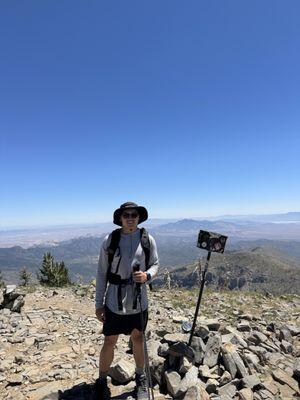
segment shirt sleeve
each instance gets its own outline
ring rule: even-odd
[[[96,309],[104,307],[105,301],[106,283],[108,267],[108,253],[107,249],[108,245],[109,235],[107,235],[104,240],[101,247],[100,252],[98,263],[97,273],[96,278],[96,286],[95,305]]]
[[[150,235],[149,234],[150,246],[150,250],[149,265],[149,269],[146,271],[151,275],[151,279],[149,282],[156,276],[159,268],[159,259],[157,251],[157,246],[154,238]]]

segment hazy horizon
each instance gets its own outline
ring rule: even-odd
[[[150,223],[152,224],[156,222],[167,221],[178,221],[186,219],[193,220],[216,220],[224,218],[233,218],[233,219],[262,217],[273,216],[273,215],[278,216],[282,215],[282,216],[296,213],[300,213],[300,211],[288,211],[286,212],[281,212],[241,214],[232,214],[210,215],[205,215],[196,217],[192,216],[169,217],[161,218],[157,217],[149,218],[145,223]],[[102,225],[113,225],[112,220],[93,221],[95,222],[90,221],[82,222],[55,223],[51,224],[43,223],[35,225],[4,226],[0,226],[0,231],[4,232],[5,231],[38,229],[46,228],[75,227],[84,227]],[[298,219],[294,222],[300,222]],[[286,223],[289,221],[282,221]]]

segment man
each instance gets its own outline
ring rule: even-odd
[[[148,304],[146,283],[150,283],[157,272],[159,264],[155,240],[142,229],[137,228],[139,224],[147,220],[148,214],[147,209],[132,202],[125,202],[114,213],[113,222],[123,228],[113,232],[105,237],[100,253],[96,283],[96,316],[103,325],[104,343],[100,354],[99,367],[99,377],[95,383],[94,400],[105,400],[110,398],[110,391],[107,385],[107,376],[114,357],[114,348],[120,334],[130,335],[133,347],[133,354],[136,366],[136,387],[137,399],[148,399],[147,388],[147,380],[144,369],[145,365],[143,337],[143,332],[146,327],[148,316]],[[141,304],[143,312],[144,327],[141,326],[141,312],[137,299],[137,291],[138,285],[141,289]]]

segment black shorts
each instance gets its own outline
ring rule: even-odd
[[[128,315],[121,315],[114,313],[106,306],[105,309],[105,321],[103,325],[103,334],[106,336],[117,335],[122,334],[129,335],[135,328],[140,331],[142,331],[141,318],[141,314],[139,313]],[[148,309],[143,311],[144,329],[145,332],[148,320]]]

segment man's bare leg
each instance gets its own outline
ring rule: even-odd
[[[145,361],[144,356],[144,351],[143,336],[142,332],[136,329],[134,329],[131,334],[131,338],[133,347],[133,354],[136,365],[138,371],[142,371],[144,368]]]
[[[109,336],[105,336],[104,343],[100,353],[99,364],[99,377],[103,377],[107,376],[107,374],[112,363],[114,356],[114,349],[118,339],[118,335],[113,335]]]

